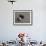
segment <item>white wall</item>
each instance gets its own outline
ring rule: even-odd
[[[31,34],[31,38],[34,40],[41,41],[39,40],[44,40],[42,41],[46,40],[46,0],[17,0],[13,5],[6,0],[0,0],[0,40],[12,40],[10,39],[14,40],[17,36],[18,33],[21,32],[25,32],[29,34]],[[14,26],[13,23],[13,10],[25,10],[23,9],[27,10],[31,10],[32,8],[33,12],[33,25],[31,26]]]

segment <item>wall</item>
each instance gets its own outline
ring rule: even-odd
[[[34,40],[41,41],[39,40],[44,40],[42,41],[46,40],[46,0],[17,0],[13,5],[9,2],[6,0],[0,0],[0,40],[12,40],[10,39],[15,40],[15,38],[16,38],[18,33],[21,32],[25,32],[31,35],[30,37]],[[33,25],[31,26],[14,26],[13,23],[13,10],[25,10],[23,9],[27,10],[31,10],[32,8],[33,12]]]

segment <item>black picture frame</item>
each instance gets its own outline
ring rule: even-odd
[[[32,25],[33,24],[33,11],[32,10],[13,10],[13,25]],[[18,18],[21,17],[23,21],[22,22],[20,21],[21,19],[20,20],[19,19],[16,19],[18,17]],[[25,17],[26,19],[23,19]],[[16,22],[19,21],[19,22]],[[18,17],[18,16],[20,16]],[[30,20],[29,20],[30,19]]]

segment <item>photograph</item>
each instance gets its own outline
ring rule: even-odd
[[[13,24],[18,24],[22,25],[26,24],[29,25],[27,24],[32,24],[32,10],[13,10]]]

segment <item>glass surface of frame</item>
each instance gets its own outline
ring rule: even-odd
[[[13,24],[16,25],[32,25],[32,10],[13,10]]]

